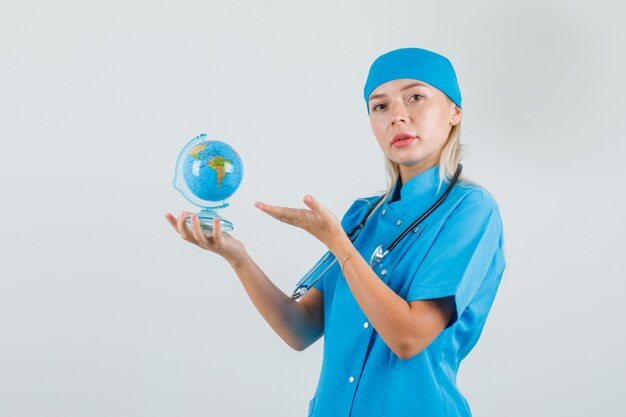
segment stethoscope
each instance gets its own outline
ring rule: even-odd
[[[462,165],[459,163],[456,171],[450,183],[444,192],[435,203],[409,226],[385,249],[383,245],[376,247],[371,256],[369,264],[373,269],[374,264],[380,263],[411,230],[415,233],[419,230],[419,224],[431,214],[442,203],[458,180],[462,170]],[[337,262],[336,256],[332,261],[310,284],[306,282],[329,258],[334,256],[329,250],[302,279],[297,283],[296,288],[291,296],[292,299],[297,300],[309,291],[308,290]],[[384,195],[372,205],[359,224],[352,228],[348,234],[350,241],[354,242],[369,218],[378,207],[384,197]]]

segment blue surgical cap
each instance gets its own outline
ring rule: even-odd
[[[364,96],[368,113],[370,112],[368,102],[369,97],[373,90],[383,83],[393,80],[406,78],[422,81],[440,90],[445,94],[460,108],[462,99],[455,72],[451,62],[445,57],[429,50],[418,48],[404,48],[391,51],[380,56],[374,61],[370,69],[364,89]]]

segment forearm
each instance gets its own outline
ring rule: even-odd
[[[334,244],[331,250],[342,264],[343,273],[353,295],[364,313],[377,332],[393,352],[402,358],[408,350],[415,337],[413,333],[415,326],[411,324],[410,305],[386,285],[376,274],[347,238]],[[346,262],[342,261],[350,252],[354,253]]]
[[[228,260],[236,273],[253,304],[274,331],[291,347],[296,350],[302,350],[310,337],[312,323],[306,309],[286,294],[275,285],[247,253],[239,261]]]

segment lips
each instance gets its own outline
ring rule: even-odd
[[[415,137],[417,136],[407,133],[400,133],[396,135],[392,138],[391,145],[394,145],[396,142],[408,140],[417,138]]]

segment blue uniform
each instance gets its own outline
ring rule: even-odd
[[[505,268],[502,225],[498,207],[492,196],[480,186],[459,182],[439,207],[421,223],[419,230],[409,234],[373,269],[380,279],[407,302],[453,296],[457,311],[450,323],[424,351],[406,360],[401,359],[392,352],[370,323],[356,301],[338,265],[333,266],[314,286],[324,294],[324,353],[320,378],[315,394],[309,405],[309,417],[405,417],[471,416],[470,408],[455,383],[459,365],[476,343],[482,331]],[[353,244],[368,262],[375,248],[382,243],[386,248],[402,231],[431,206],[445,190],[447,182],[439,186],[438,165],[407,181],[401,188],[399,200],[385,202],[370,218]],[[359,222],[378,197],[357,199],[342,218],[342,226],[348,231]]]

